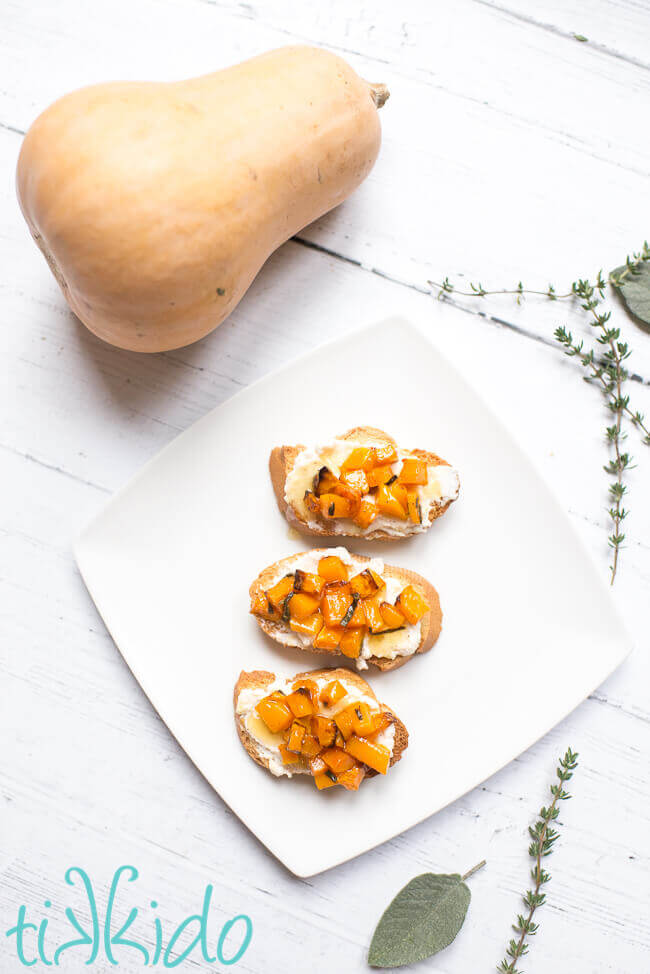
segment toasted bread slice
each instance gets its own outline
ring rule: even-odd
[[[425,653],[434,645],[440,634],[442,626],[442,614],[438,592],[428,580],[413,571],[384,564],[382,577],[395,579],[407,585],[411,584],[425,599],[430,607],[420,621],[420,641],[416,648],[406,654],[390,658],[373,655],[361,658],[364,663],[373,665],[383,671],[392,670],[403,665],[417,654]],[[337,553],[337,548],[327,548],[298,553],[277,561],[262,571],[252,584],[249,590],[252,605],[256,597],[262,596],[277,579],[292,572],[299,560],[305,556],[323,557]],[[328,652],[336,656],[343,656],[339,648],[331,650],[316,649],[312,644],[305,645],[285,623],[253,615],[261,629],[279,644],[314,653]],[[373,560],[368,557],[350,553],[350,557],[359,565],[359,571]],[[352,568],[350,574],[356,573]]]
[[[371,525],[362,531],[351,521],[325,519],[317,516],[306,518],[286,497],[287,479],[294,467],[297,458],[306,447],[299,445],[275,447],[271,452],[269,460],[269,470],[273,488],[280,511],[291,525],[302,533],[317,536],[352,536],[372,540],[393,540],[410,536],[427,528],[449,508],[458,495],[458,485],[453,497],[443,498],[440,503],[432,503],[429,508],[425,524],[414,527],[407,522],[403,522],[402,529],[398,530],[399,522],[393,531]],[[335,439],[361,442],[369,446],[379,446],[389,444],[399,447],[393,437],[379,429],[363,426],[354,428]],[[405,451],[423,461],[428,465],[451,468],[448,462],[432,452],[419,449]]]
[[[406,727],[388,706],[379,702],[372,688],[362,677],[350,670],[343,668],[326,668],[298,673],[286,682],[293,682],[300,679],[308,679],[316,681],[322,678],[328,682],[338,680],[357,689],[361,694],[376,701],[381,711],[392,715],[395,733],[390,762],[390,768],[399,761],[407,747],[409,736]],[[243,746],[253,760],[266,770],[270,770],[270,759],[263,754],[256,740],[249,732],[237,709],[240,693],[246,689],[264,688],[271,685],[276,679],[276,674],[268,671],[242,671],[234,687],[233,701],[237,733]],[[378,772],[368,768],[366,777],[374,777]]]

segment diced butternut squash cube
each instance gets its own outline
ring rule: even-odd
[[[395,481],[397,478],[389,464],[384,466],[376,467],[369,471],[367,475],[368,483],[370,488],[374,488]]]
[[[313,643],[314,648],[326,651],[333,651],[339,646],[342,635],[344,631],[342,627],[332,627],[324,625],[313,639]]]
[[[400,485],[395,484],[390,486],[383,485],[378,488],[376,496],[376,502],[379,512],[382,514],[404,520],[406,519],[406,514],[407,498],[405,488],[397,489]],[[398,498],[401,496],[403,491],[404,503],[403,505]]]
[[[321,512],[322,516],[329,519],[350,517],[351,511],[351,503],[349,499],[333,493],[324,493],[320,498]]]
[[[305,736],[305,726],[294,721],[289,730],[289,735],[286,744],[287,751],[288,750],[295,753],[300,753],[301,749],[301,746]]]
[[[347,790],[357,791],[360,785],[365,776],[365,771],[363,767],[355,764],[355,766],[337,775],[337,783],[342,786]]]
[[[387,443],[380,446],[376,446],[374,449],[376,464],[379,465],[394,463],[398,458],[397,450],[394,445]]]
[[[286,597],[293,592],[293,585],[294,583],[293,574],[289,574],[280,579],[276,584],[267,590],[266,595],[273,606],[281,612],[283,608]]]
[[[363,529],[368,528],[378,514],[378,509],[373,500],[363,499],[360,504],[359,509],[356,514],[354,519],[356,524]]]
[[[337,477],[326,466],[322,466],[314,478],[313,487],[314,493],[318,496],[331,491],[332,487],[339,482]]]
[[[362,495],[368,493],[369,487],[368,479],[366,473],[362,468],[357,470],[352,470],[342,473],[341,479],[342,483],[358,492]]]
[[[356,763],[353,757],[344,750],[337,748],[330,748],[321,752],[320,756],[329,768],[337,775],[341,772],[350,769]]]
[[[353,596],[353,601],[351,606],[346,615],[342,620],[342,624],[346,629],[361,628],[366,626],[366,619],[364,606],[362,600],[358,599]]]
[[[300,755],[289,750],[286,744],[280,744],[279,749],[281,756],[283,765],[300,763],[301,759]]]
[[[264,618],[277,620],[279,617],[279,613],[270,602],[264,592],[258,592],[252,597],[251,604],[251,613]]]
[[[312,775],[322,774],[327,771],[327,766],[320,756],[321,755],[317,755],[317,756],[309,760],[309,765]]]
[[[418,524],[422,524],[422,511],[419,496],[417,490],[411,489],[407,491],[407,509],[409,520],[413,523]]]
[[[312,725],[312,731],[322,747],[332,747],[335,741],[337,732],[337,728],[333,719],[325,717],[321,715],[318,715],[313,718]]]
[[[303,620],[298,620],[292,619],[290,622],[290,628],[296,632],[311,637],[312,641],[320,631],[324,624],[323,618],[320,612],[318,611],[312,615]]]
[[[377,735],[385,730],[394,723],[394,717],[390,712],[381,710],[372,715],[372,725],[371,736]]]
[[[414,624],[418,622],[429,609],[429,605],[421,594],[411,585],[408,585],[400,594],[396,600],[396,607],[405,617],[409,623]]]
[[[342,654],[349,658],[358,658],[360,654],[365,633],[365,628],[355,628],[353,629],[348,627],[341,637],[339,648]]]
[[[334,680],[326,685],[322,690],[320,694],[320,702],[326,706],[333,706],[347,695],[347,691],[343,685],[339,680]]]
[[[405,624],[405,617],[399,609],[387,602],[382,602],[380,605],[380,612],[386,625],[389,630],[401,629]]]
[[[371,598],[365,599],[363,603],[368,627],[370,632],[374,634],[386,631],[388,628],[385,623],[380,609],[381,601],[380,597],[376,596]]]
[[[360,596],[360,598],[367,598],[376,594],[380,588],[376,580],[377,576],[366,568],[365,570],[354,576],[350,580],[350,589],[352,593]]]
[[[327,769],[324,773],[315,774],[314,779],[317,789],[322,790],[331,787],[337,784],[337,776],[332,772]]]
[[[325,581],[318,575],[297,569],[294,575],[294,591],[310,595],[320,596]]]
[[[359,761],[381,774],[386,774],[390,763],[390,752],[388,748],[381,744],[369,740],[365,738],[353,736],[346,743],[345,747],[346,751]]]
[[[399,474],[399,483],[406,485],[424,485],[428,484],[427,465],[425,461],[415,458],[408,458],[403,461],[401,470]]]
[[[318,708],[319,696],[318,686],[316,682],[308,678],[300,678],[292,683],[292,690],[295,691],[301,688],[307,689],[310,695],[315,713]]]
[[[305,491],[303,501],[309,512],[316,515],[320,515],[321,511],[320,499],[313,491]]]
[[[326,625],[331,626],[336,626],[341,625],[343,619],[351,608],[353,603],[353,599],[349,587],[347,583],[330,583],[325,586],[321,602],[321,611]]]
[[[332,494],[340,497],[348,501],[349,507],[349,517],[354,518],[359,511],[362,498],[362,494],[360,490],[350,486],[340,481],[332,490]]]
[[[354,448],[345,460],[341,466],[341,471],[349,471],[361,469],[365,471],[374,466],[376,461],[375,452],[373,448],[359,447],[361,448]]]
[[[321,746],[316,738],[312,734],[305,733],[305,734],[301,743],[300,751],[301,755],[309,759],[317,756],[321,750]]]
[[[299,718],[312,715],[315,709],[312,700],[310,692],[307,688],[299,688],[287,696],[286,701],[294,716]]]
[[[319,600],[318,596],[306,594],[302,592],[294,592],[288,604],[288,610],[291,619],[303,620],[314,614],[319,608]]]
[[[343,581],[348,581],[348,568],[338,556],[325,556],[319,560],[318,569],[318,573],[326,582]]]
[[[352,724],[355,735],[362,737],[371,732],[372,732],[373,724],[372,714],[367,703],[363,702],[353,704]]]
[[[350,706],[339,712],[334,718],[336,725],[345,741],[354,735],[353,724],[354,708]]]
[[[255,709],[268,728],[273,733],[279,733],[287,729],[293,721],[293,714],[286,702],[275,699],[271,697],[265,697],[257,704]]]

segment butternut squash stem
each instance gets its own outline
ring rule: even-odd
[[[369,83],[371,96],[377,109],[380,109],[386,102],[390,96],[390,92],[385,84],[375,84]]]

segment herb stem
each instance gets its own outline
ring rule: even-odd
[[[477,864],[464,874],[461,878],[462,882],[466,880],[477,872],[481,869],[486,865],[486,860],[483,860]]]

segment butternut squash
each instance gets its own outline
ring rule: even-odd
[[[173,83],[115,82],[85,88],[62,97],[37,118],[25,137],[18,162],[17,189],[23,215],[73,311],[94,334],[124,349],[154,352],[182,347],[207,335],[233,311],[270,254],[306,225],[341,203],[368,175],[377,157],[381,135],[377,110],[389,96],[385,86],[363,82],[344,60],[324,50],[300,46],[279,49],[210,75]]]

